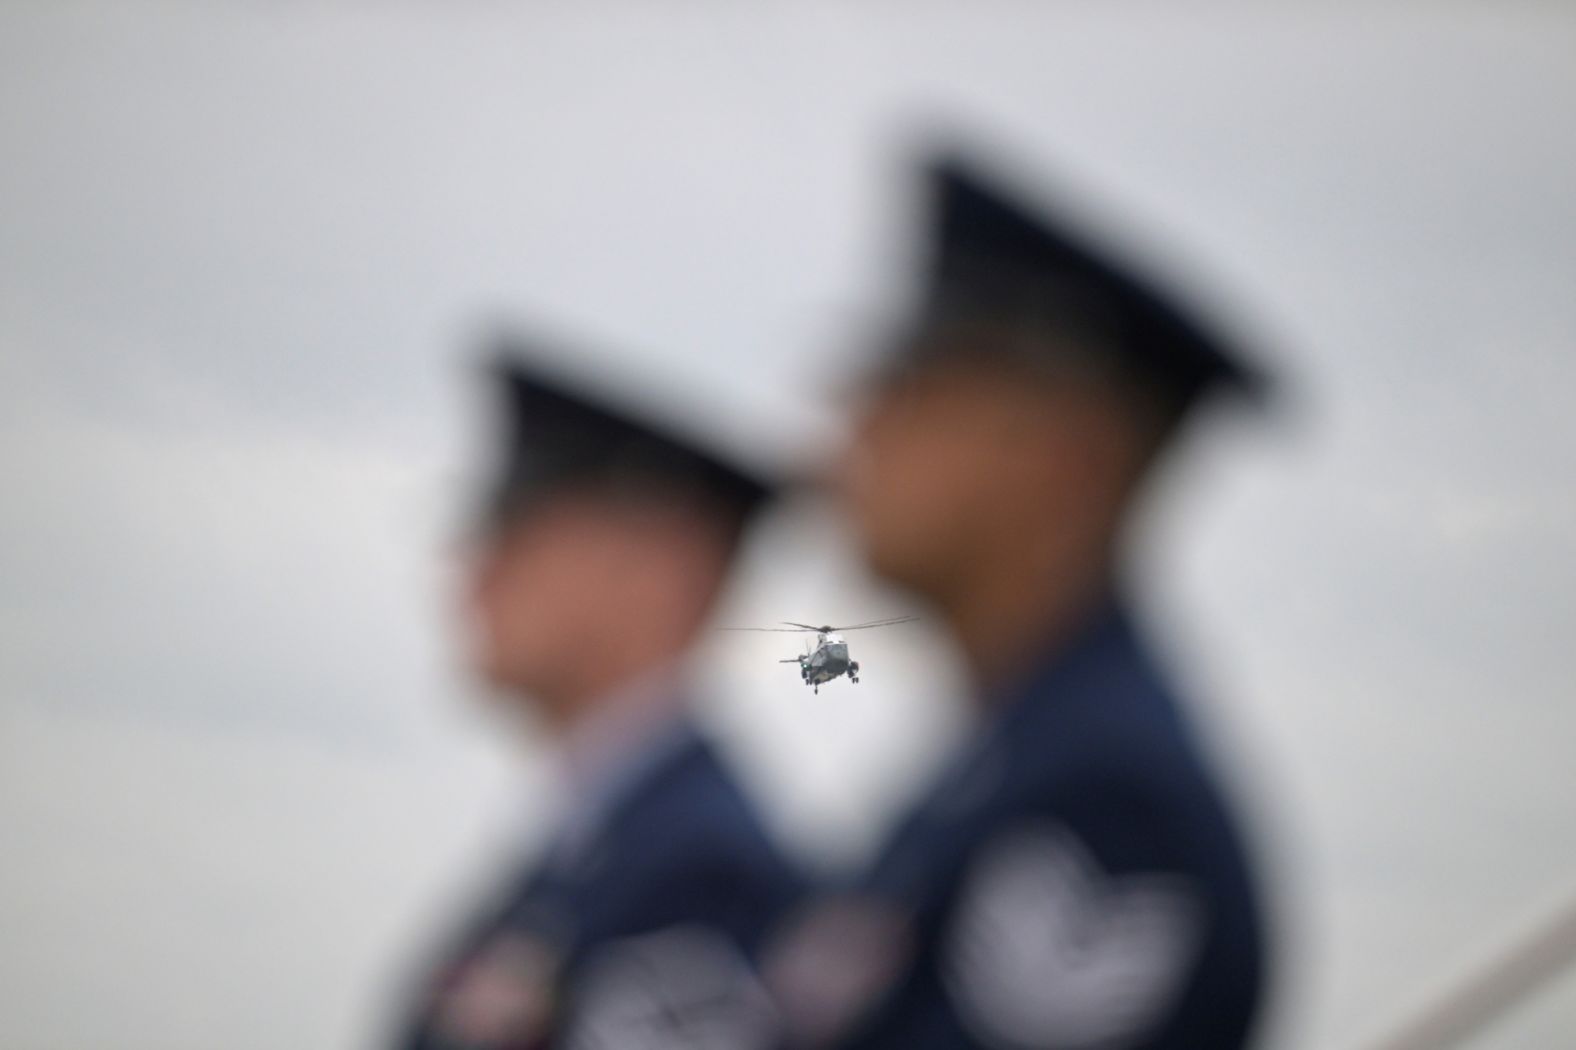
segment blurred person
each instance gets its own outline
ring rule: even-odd
[[[686,710],[683,662],[726,580],[745,527],[773,486],[756,466],[736,460],[649,406],[624,403],[600,387],[547,364],[562,347],[518,343],[505,347],[494,373],[508,417],[502,470],[485,508],[469,572],[468,602],[474,670],[507,701],[527,706],[547,731],[567,783],[568,805],[543,857],[510,877],[457,938],[426,985],[401,1046],[413,1050],[563,1047],[757,1047],[772,1040],[773,1016],[748,963],[764,930],[798,891],[797,874],[764,833],[754,809]]]
[[[1232,817],[1172,688],[1135,629],[1120,592],[1119,549],[1137,494],[1194,409],[1216,391],[1256,391],[1260,384],[1231,348],[1172,298],[1078,238],[1069,225],[1017,202],[964,158],[950,153],[931,165],[930,253],[921,303],[873,385],[841,473],[842,493],[864,553],[877,574],[929,602],[958,641],[972,681],[978,729],[910,811],[853,889],[807,909],[773,951],[767,974],[800,1045],[872,1048],[1047,1048],[1219,1050],[1247,1045],[1261,998],[1264,955],[1254,881]]]

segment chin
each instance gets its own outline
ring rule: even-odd
[[[931,556],[938,537],[936,528],[937,516],[925,513],[923,508],[928,501],[892,498],[893,494],[883,486],[876,486],[870,491],[854,494],[847,504],[857,549],[871,572],[882,579],[905,588],[916,589],[934,569],[935,559]]]
[[[882,541],[866,536],[861,543],[862,555],[872,574],[889,583],[911,590],[922,591],[927,560],[901,544]]]
[[[510,721],[523,717],[534,720],[549,715],[541,700],[538,685],[528,681],[522,675],[488,671],[477,676],[483,688],[485,706],[490,711],[501,714]]]
[[[893,528],[874,528],[875,522],[864,523],[856,532],[858,549],[869,571],[882,581],[932,602],[943,600],[950,588],[946,583],[959,559],[948,542],[946,529],[928,527],[938,524],[938,517],[917,515],[908,520],[893,522]]]
[[[515,688],[510,677],[504,668],[489,661],[481,660],[471,662],[470,671],[472,679],[482,687],[492,692],[500,692],[511,691]]]
[[[483,645],[473,651],[468,662],[470,674],[474,680],[487,689],[499,693],[514,693],[523,691],[529,687],[521,680],[531,678],[529,674],[522,674],[523,669],[518,658],[512,659],[502,651]]]

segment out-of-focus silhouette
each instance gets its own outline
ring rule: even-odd
[[[951,153],[928,164],[930,250],[921,301],[873,383],[841,477],[843,495],[865,554],[877,573],[928,601],[957,639],[974,683],[978,730],[917,802],[856,886],[808,909],[785,933],[768,971],[801,1044],[868,1048],[1237,1048],[1247,1044],[1261,996],[1264,954],[1253,878],[1230,811],[1164,673],[1151,658],[1122,597],[1119,548],[1136,494],[1195,409],[1214,393],[1257,394],[1263,385],[1243,354],[1172,293],[1079,234],[1075,222],[1021,203],[970,161]]]
[[[505,455],[476,539],[469,600],[475,667],[507,701],[530,704],[548,729],[567,779],[569,803],[544,856],[509,876],[446,951],[424,988],[402,1045],[413,1050],[579,1046],[625,1047],[762,1046],[773,1040],[772,1016],[748,963],[765,929],[798,890],[796,874],[767,839],[750,804],[687,712],[682,662],[727,575],[744,526],[773,486],[756,464],[741,463],[668,419],[563,372],[563,348],[517,341],[504,347],[494,376],[506,408]]]

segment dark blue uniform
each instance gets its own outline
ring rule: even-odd
[[[1110,609],[992,705],[992,721],[906,820],[847,904],[830,906],[789,941],[789,1007],[808,1015],[808,1039],[851,1048],[1077,1048],[1165,1050],[1231,1050],[1246,1045],[1261,997],[1263,954],[1253,884],[1233,824],[1172,696],[1121,612]],[[835,982],[815,983],[840,954],[847,967]]]
[[[764,835],[755,813],[706,740],[686,726],[661,743],[632,776],[626,776],[588,836],[522,875],[461,939],[425,995],[417,1018],[402,1045],[410,1050],[494,1050],[547,1047],[599,1048],[760,1047],[774,1039],[773,1017],[748,964],[763,934],[800,890],[794,872]]]

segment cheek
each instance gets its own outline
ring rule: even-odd
[[[599,560],[583,557],[575,538],[525,538],[493,556],[488,564],[478,569],[472,602],[477,662],[486,676],[517,684],[529,684],[544,665],[556,660],[569,644],[585,633],[587,617],[592,613],[588,596],[596,592],[597,581],[589,578]]]
[[[844,478],[844,497],[869,555],[880,569],[891,561],[934,556],[969,513],[981,465],[969,440],[947,428],[923,425],[922,420],[878,422],[863,434],[851,454]]]
[[[517,647],[538,637],[547,623],[542,598],[545,570],[551,569],[551,563],[522,552],[510,558],[502,568],[484,606],[484,626],[494,643],[503,648]]]

